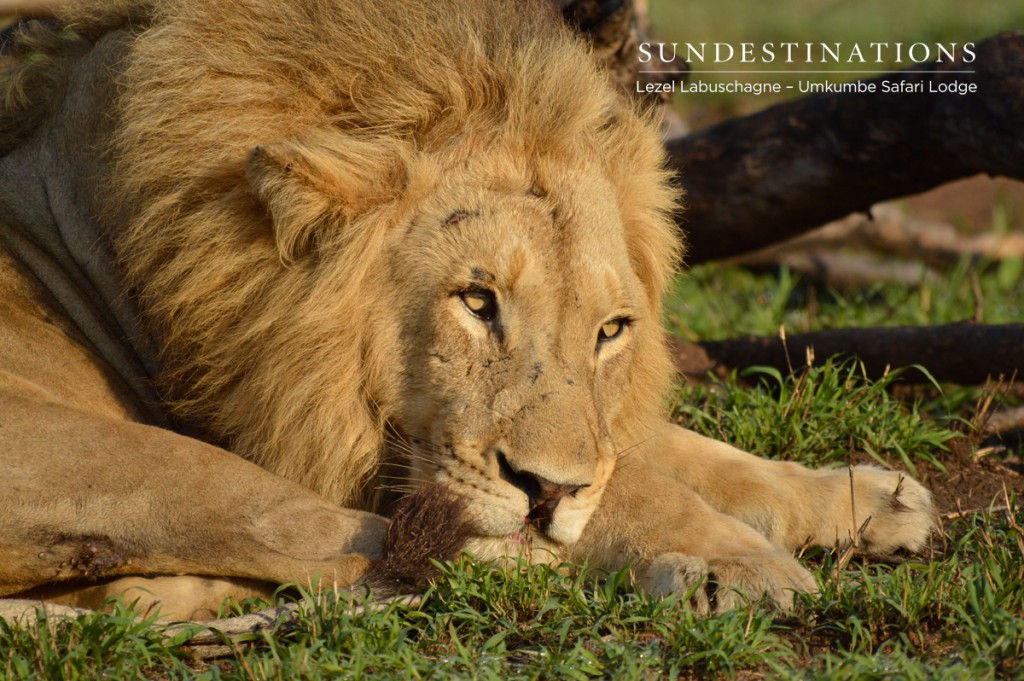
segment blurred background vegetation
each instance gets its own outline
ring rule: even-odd
[[[660,41],[681,43],[718,42],[799,42],[850,43],[891,42],[958,43],[975,42],[1001,31],[1024,29],[1024,2],[1013,0],[806,0],[779,0],[771,2],[756,0],[649,0],[649,11],[655,37]],[[699,95],[687,94],[676,96],[676,106],[695,129],[733,115],[750,113],[778,100],[767,96],[756,97],[726,94]],[[908,66],[889,63],[876,66],[878,74]],[[739,75],[740,81],[763,82],[765,77]],[[724,82],[738,76],[704,77],[710,82]],[[839,70],[845,66],[824,64],[813,68]],[[797,77],[782,75],[779,82],[795,82]],[[787,66],[775,63],[770,68],[783,70]],[[856,77],[844,75],[838,77],[845,81]],[[826,76],[800,76],[820,80]],[[876,68],[875,64],[865,64],[864,68]],[[790,68],[801,68],[795,63]]]

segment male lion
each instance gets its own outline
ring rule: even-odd
[[[467,548],[478,555],[583,560],[612,570],[634,563],[639,584],[657,594],[692,590],[695,607],[704,612],[730,608],[743,593],[789,604],[794,590],[813,590],[813,579],[790,553],[798,545],[847,542],[868,518],[862,546],[877,551],[920,548],[932,526],[931,497],[919,483],[877,468],[856,467],[852,495],[847,471],[813,471],[791,463],[764,461],[666,422],[663,400],[673,372],[658,309],[681,252],[671,214],[676,208],[655,121],[615,92],[582,43],[539,6],[499,1],[165,0],[76,5],[55,25],[30,27],[15,46],[5,77],[0,148],[0,594],[35,593],[87,604],[141,582],[128,576],[166,576],[144,583],[169,616],[199,616],[234,588],[291,582],[350,585],[380,554],[389,498],[434,480],[464,499],[475,534]]]

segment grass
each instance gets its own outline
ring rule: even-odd
[[[170,649],[152,619],[137,618],[135,612],[123,605],[115,605],[112,613],[87,615],[68,621],[57,619],[49,621],[42,617],[35,625],[24,627],[14,626],[0,619],[0,674],[5,678],[30,679],[121,678],[144,677],[151,671],[162,669],[170,658]]]
[[[350,601],[328,598],[307,608],[294,631],[250,644],[236,656],[207,667],[190,660],[185,653],[165,645],[147,624],[134,623],[125,610],[20,630],[0,625],[0,646],[7,654],[0,671],[17,678],[84,678],[318,679],[323,678],[626,679],[718,677],[733,678],[744,673],[803,679],[973,679],[1013,677],[1024,654],[1024,512],[1011,517],[973,516],[951,528],[952,539],[941,556],[929,562],[908,561],[894,567],[859,563],[837,571],[833,555],[824,553],[809,559],[821,593],[800,599],[793,613],[770,612],[756,603],[715,618],[698,619],[677,599],[654,599],[630,589],[628,572],[599,577],[576,567],[514,566],[496,570],[465,559],[451,564],[417,609],[396,604],[381,611],[352,615]]]
[[[941,466],[941,456],[957,433],[968,429],[982,391],[964,386],[917,392],[909,402],[893,397],[903,369],[898,367],[877,382],[866,379],[859,364],[819,358],[813,366],[785,378],[770,367],[755,367],[698,385],[680,385],[673,399],[673,412],[681,424],[766,457],[794,459],[811,465],[847,462],[849,452],[862,452],[883,463],[897,461],[914,473],[919,460]],[[851,292],[819,291],[784,268],[776,273],[754,273],[743,269],[713,264],[695,267],[679,280],[666,308],[666,325],[682,338],[711,340],[745,335],[773,336],[783,329],[791,333],[854,326],[927,325],[959,322],[974,317],[978,309],[987,323],[1006,323],[1024,319],[1024,291],[1007,273],[1018,265],[1013,259],[994,266],[965,260],[942,277],[913,287],[883,283]],[[792,363],[799,370],[807,359],[793,356]]]
[[[667,324],[672,331],[683,338],[709,340],[748,334],[774,336],[782,325],[791,333],[854,326],[928,325],[958,322],[974,318],[977,299],[972,289],[972,277],[977,278],[982,319],[987,323],[1006,323],[1024,319],[1024,295],[1020,295],[1019,261],[1011,259],[992,267],[965,260],[939,280],[924,279],[916,288],[880,282],[862,290],[841,292],[830,289],[820,290],[802,283],[799,277],[784,269],[777,273],[753,273],[747,270],[712,263],[691,268],[679,281],[666,307]]]
[[[310,599],[296,627],[274,637],[256,636],[234,655],[207,665],[162,638],[153,621],[136,621],[129,609],[24,627],[0,624],[0,677],[13,679],[178,678],[223,679],[416,678],[531,679],[761,677],[805,679],[927,679],[1024,678],[1018,669],[1024,650],[1024,512],[1010,494],[1010,512],[972,514],[950,526],[932,559],[915,558],[895,565],[854,558],[850,563],[825,550],[803,557],[818,581],[819,594],[799,598],[794,612],[770,612],[757,603],[717,617],[700,620],[687,610],[684,599],[655,599],[631,589],[628,571],[605,576],[583,567],[487,566],[465,559],[449,565],[418,608],[394,604],[381,611],[354,614],[350,600]],[[955,429],[963,429],[982,392],[976,388],[930,387],[908,402],[897,399],[898,370],[878,382],[864,378],[857,364],[824,360],[792,378],[761,369],[679,387],[673,411],[683,424],[765,455],[816,464],[845,463],[851,450],[910,467],[944,463]],[[741,332],[770,333],[781,323],[819,328],[850,320],[866,322],[947,321],[973,308],[958,297],[966,274],[956,270],[938,283],[931,310],[921,311],[919,292],[882,286],[870,294],[820,295],[813,315],[805,308],[807,286],[785,272],[775,277],[707,266],[679,283],[671,306],[675,327],[717,336]],[[1022,290],[1001,285],[997,270],[978,276],[993,317],[1012,315],[1024,303]]]
[[[902,372],[898,368],[874,383],[865,377],[861,365],[855,362],[836,363],[831,359],[786,378],[772,367],[753,367],[739,374],[734,372],[725,379],[712,378],[707,384],[680,387],[673,400],[677,421],[686,427],[765,457],[795,460],[814,466],[848,462],[850,452],[864,452],[884,465],[897,461],[916,475],[915,462],[925,461],[941,467],[940,458],[948,442],[958,435],[940,421],[923,418],[919,403],[904,404],[889,393]],[[751,378],[763,389],[744,389]]]

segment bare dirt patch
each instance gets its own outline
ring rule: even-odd
[[[978,456],[974,454],[958,453],[953,451],[943,461],[947,471],[941,471],[933,466],[923,466],[919,468],[926,485],[931,489],[935,499],[937,510],[944,520],[952,520],[973,512],[1002,512],[1007,509],[1007,496],[1014,496],[1018,499],[1024,497],[1024,477],[1016,470],[1020,465],[1015,456],[1004,457],[998,454]]]

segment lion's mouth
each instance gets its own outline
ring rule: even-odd
[[[439,484],[446,487],[467,504],[470,524],[474,527],[474,534],[481,538],[504,539],[520,546],[559,541],[555,538],[560,534],[556,515],[564,501],[577,498],[577,492],[589,486],[557,483],[525,470],[518,470],[502,451],[496,451],[497,475],[490,479],[492,485],[500,480],[526,496],[526,515],[521,504],[509,490],[492,491],[478,481],[473,473],[484,474],[471,466],[468,477],[458,466],[460,458],[455,455],[455,448],[451,443],[440,446],[431,445],[429,439],[411,433],[392,421],[388,427],[392,443],[399,454],[408,457],[413,467],[418,463],[429,460],[440,451],[447,453],[432,472],[423,469],[420,484]],[[439,440],[450,443],[450,437]]]
[[[535,478],[515,471],[503,453],[499,452],[497,458],[499,469],[499,475],[502,479],[525,493],[530,500],[530,507],[527,515],[522,518],[523,527],[516,536],[523,534],[528,536],[533,530],[544,532],[549,527],[553,517],[554,505],[540,499],[540,486]]]
[[[555,505],[541,501],[539,501],[532,506],[527,516],[524,517],[524,524],[535,528],[545,533],[553,519]]]
[[[560,484],[526,472],[515,470],[503,453],[499,452],[497,457],[500,477],[527,495],[529,502],[528,514],[522,519],[525,526],[547,534],[552,523],[556,509],[566,497],[576,498],[577,492],[589,485]]]

